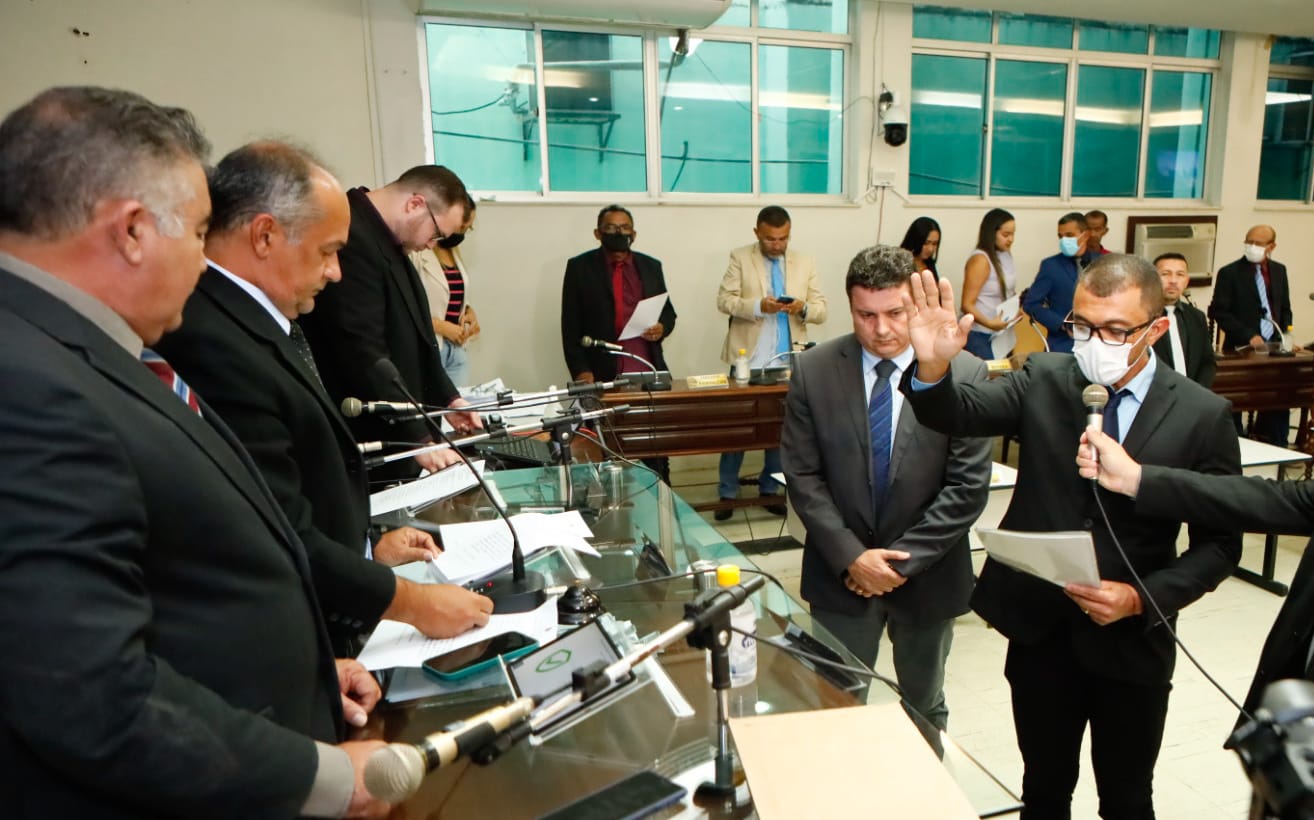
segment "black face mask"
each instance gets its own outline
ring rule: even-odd
[[[459,232],[445,236],[437,241],[437,246],[447,249],[451,249],[456,247],[462,243],[465,237],[464,233]]]
[[[604,249],[610,252],[624,252],[629,250],[632,239],[628,234],[620,233],[601,233],[601,244]]]

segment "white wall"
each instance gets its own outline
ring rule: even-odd
[[[317,149],[348,185],[378,185],[425,158],[417,28],[405,0],[243,0],[198,4],[169,0],[64,0],[60,3],[0,1],[0,110],[9,110],[45,86],[67,82],[123,86],[194,111],[220,153],[257,136],[285,134]],[[472,344],[473,378],[501,375],[524,389],[565,380],[558,330],[560,279],[566,258],[589,248],[598,203],[480,203],[478,228],[462,248],[472,272],[471,300],[481,315],[484,336]],[[842,284],[847,262],[857,250],[878,240],[897,244],[910,220],[930,214],[945,228],[939,267],[957,285],[981,215],[992,206],[1008,207],[1019,219],[1015,253],[1024,285],[1042,258],[1055,251],[1054,222],[1063,211],[1101,207],[1112,216],[1108,247],[1122,247],[1127,215],[1189,212],[1182,204],[1156,203],[1129,208],[1114,200],[1035,205],[1006,201],[905,201],[888,191],[883,201],[823,206],[782,200],[793,216],[794,246],[816,256],[833,316],[817,335],[826,339],[849,330]],[[1304,296],[1314,289],[1314,208],[1258,206],[1254,198],[1268,56],[1262,35],[1226,37],[1210,145],[1210,206],[1194,210],[1219,215],[1218,264],[1237,258],[1247,227],[1260,221],[1274,224],[1279,233],[1277,257],[1290,265],[1297,341],[1314,340],[1314,305]],[[728,205],[670,205],[629,198],[639,234],[637,248],[662,259],[679,320],[666,354],[676,374],[720,372],[719,353],[726,319],[714,309],[715,291],[730,248],[750,242],[754,216],[765,201]],[[909,91],[911,15],[908,5],[862,0],[854,54],[852,96],[870,96],[882,81],[902,96]],[[868,166],[895,172],[897,191],[907,190],[907,149],[878,145],[874,157],[867,156],[872,109],[866,100],[849,108],[850,190],[861,193]],[[88,38],[71,33],[73,27],[91,32]]]

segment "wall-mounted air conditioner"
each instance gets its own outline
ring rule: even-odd
[[[1138,217],[1132,230],[1133,244],[1133,253],[1151,261],[1161,254],[1171,252],[1181,253],[1186,259],[1192,285],[1209,284],[1214,268],[1214,253],[1217,227],[1214,221],[1187,222],[1179,221],[1154,222],[1155,217]]]
[[[515,3],[504,0],[415,0],[418,14],[504,17],[542,22],[598,23],[696,29],[711,25],[731,6],[731,0],[521,0]]]

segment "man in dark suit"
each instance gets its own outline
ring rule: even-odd
[[[1088,723],[1092,734],[1092,760],[1103,818],[1153,818],[1152,773],[1161,742],[1175,657],[1175,643],[1159,612],[1172,624],[1177,611],[1216,587],[1235,568],[1242,547],[1236,526],[1192,526],[1187,550],[1177,554],[1178,523],[1139,513],[1127,499],[1097,491],[1072,468],[1071,453],[1087,422],[1082,393],[1092,383],[1105,384],[1111,395],[1102,426],[1117,433],[1129,451],[1148,463],[1218,474],[1239,473],[1239,450],[1226,401],[1157,362],[1150,348],[1167,329],[1159,274],[1146,260],[1110,253],[1083,270],[1074,297],[1071,326],[1075,355],[1032,354],[1022,371],[982,384],[958,384],[948,364],[963,346],[971,321],[957,321],[950,284],[927,277],[914,282],[909,331],[918,360],[901,385],[919,420],[931,428],[958,435],[1015,435],[1023,441],[1016,488],[1000,527],[1027,532],[1090,530],[1102,579],[1099,588],[1070,584],[1062,588],[987,558],[972,597],[973,610],[1009,639],[1005,671],[1012,690],[1014,723],[1025,767],[1023,784],[1024,818],[1067,818],[1078,774],[1081,742]]]
[[[406,253],[433,246],[438,239],[459,231],[465,220],[467,190],[459,178],[444,166],[426,165],[410,169],[393,182],[379,189],[354,188],[347,193],[352,217],[348,241],[338,252],[343,282],[321,294],[316,310],[298,320],[312,349],[326,389],[335,403],[352,396],[367,401],[407,402],[403,393],[374,367],[380,359],[390,359],[407,388],[422,404],[454,408],[467,405],[443,370],[424,288]],[[420,419],[389,425],[384,418],[366,415],[349,422],[357,441],[390,440],[419,442],[431,439],[429,429]],[[416,457],[421,467],[439,469],[460,459],[445,448]],[[412,477],[417,471],[403,461],[375,471],[378,478],[397,479]],[[481,425],[476,413],[452,413],[446,417],[460,433]]]
[[[1287,271],[1285,265],[1270,259],[1276,244],[1276,230],[1267,224],[1251,227],[1246,236],[1243,257],[1221,268],[1217,274],[1210,312],[1223,334],[1222,343],[1224,351],[1263,346],[1269,342],[1280,342],[1282,333],[1290,328],[1293,320]],[[1289,410],[1257,412],[1253,430],[1255,438],[1280,446],[1286,446],[1289,433]],[[1234,417],[1239,432],[1243,432],[1241,414]]]
[[[351,705],[355,721],[379,698],[377,686],[354,660],[335,667],[303,548],[246,453],[208,405],[196,399],[163,360],[139,361],[143,348],[180,323],[183,304],[204,267],[203,240],[210,209],[202,163],[207,147],[189,114],[120,91],[67,87],[47,91],[0,122],[0,350],[0,582],[0,649],[7,667],[0,679],[0,761],[6,817],[279,817],[376,813],[387,809],[357,785],[364,762],[380,741],[343,742],[343,691],[363,701]]]
[[[490,600],[454,585],[417,584],[395,576],[388,566],[428,557],[438,551],[428,533],[404,527],[383,534],[372,546],[374,562],[365,558],[369,524],[369,503],[363,459],[340,414],[319,381],[318,370],[293,318],[312,309],[319,291],[341,278],[336,254],[348,236],[349,209],[341,185],[306,152],[281,143],[264,142],[245,146],[227,155],[209,174],[212,215],[205,246],[210,264],[185,308],[183,325],[154,346],[226,422],[248,450],[306,548],[317,589],[340,655],[359,649],[352,640],[384,618],[406,622],[435,637],[450,637],[487,622]]]
[[[1043,260],[1033,283],[1026,291],[1021,307],[1025,312],[1043,325],[1047,331],[1047,349],[1052,352],[1072,352],[1073,342],[1063,324],[1072,308],[1075,288],[1081,270],[1101,255],[1088,249],[1091,238],[1085,215],[1079,212],[1071,212],[1060,218],[1057,230],[1060,252]]]
[[[582,347],[581,340],[584,336],[619,344],[628,352],[649,361],[659,370],[668,369],[662,351],[662,341],[673,332],[676,316],[672,303],[668,298],[657,323],[647,328],[639,339],[617,340],[639,300],[667,292],[660,260],[631,250],[637,236],[630,211],[618,205],[609,205],[599,213],[594,234],[601,246],[569,259],[563,279],[561,315],[563,353],[572,379],[590,382],[612,380],[617,373],[647,371],[647,367],[632,359],[614,356],[606,350]]]
[[[788,394],[781,453],[791,501],[808,532],[803,554],[801,591],[815,618],[866,664],[874,666],[882,633],[889,627],[898,682],[909,704],[943,731],[949,713],[943,692],[944,668],[952,640],[953,618],[966,612],[973,583],[968,531],[986,504],[991,468],[989,440],[946,436],[921,425],[896,390],[900,374],[913,363],[903,302],[915,264],[909,251],[877,245],[860,252],[850,264],[846,280],[854,331],[797,357]],[[968,383],[985,381],[986,369],[981,360],[969,355],[954,358],[957,380]]]
[[[1154,343],[1155,354],[1168,366],[1190,379],[1207,388],[1211,387],[1216,373],[1216,360],[1205,314],[1183,298],[1189,285],[1189,276],[1185,256],[1171,252],[1156,257],[1154,264],[1160,276],[1164,293],[1166,314],[1169,321],[1169,330]]]

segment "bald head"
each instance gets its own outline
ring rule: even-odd
[[[307,150],[282,142],[264,141],[243,146],[224,157],[211,173],[209,181],[214,210],[206,251],[216,263],[259,288],[289,320],[312,309],[315,296],[327,285],[340,279],[337,253],[347,240],[350,212],[345,193],[336,178]]]
[[[1250,244],[1266,246],[1272,246],[1276,244],[1276,231],[1271,225],[1256,225],[1249,230],[1246,235],[1246,243]]]

